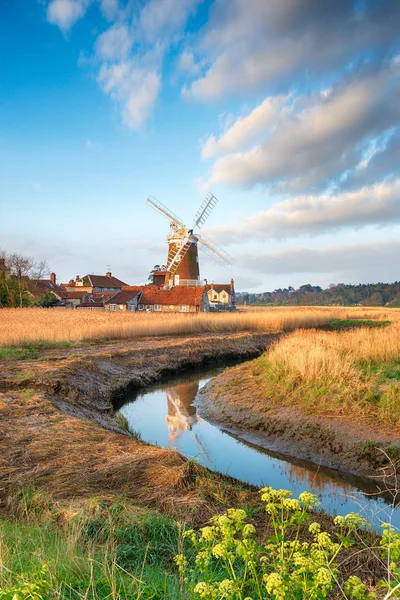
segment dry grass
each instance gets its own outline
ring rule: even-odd
[[[295,331],[275,344],[267,355],[260,359],[265,388],[269,388],[269,394],[273,402],[291,406],[298,404],[320,414],[351,415],[361,418],[368,416],[387,426],[400,427],[400,311],[394,311],[390,315],[391,325],[383,328],[363,328],[339,332],[328,332],[313,330],[303,331]]]
[[[217,332],[263,331],[270,332],[291,331],[297,328],[311,328],[327,324],[331,318],[345,318],[349,315],[356,318],[388,318],[395,310],[370,309],[366,310],[361,308],[350,309],[337,307],[284,307],[270,308],[248,309],[226,314],[204,313],[192,315],[186,314],[171,314],[111,313],[104,311],[75,311],[43,309],[0,309],[0,346],[10,346],[34,344],[40,342],[48,343],[93,341],[97,340],[124,339],[148,336],[183,335]]]

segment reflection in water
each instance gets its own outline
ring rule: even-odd
[[[214,470],[258,486],[270,485],[275,488],[291,489],[295,496],[306,489],[318,495],[324,509],[331,514],[346,514],[351,511],[362,512],[371,522],[388,521],[388,508],[382,498],[374,498],[378,490],[375,484],[331,469],[321,468],[314,464],[268,450],[254,443],[242,439],[232,433],[226,432],[198,417],[194,403],[197,393],[218,370],[205,374],[193,374],[179,378],[162,387],[150,388],[146,393],[134,397],[120,409],[127,419],[131,428],[140,432],[142,439],[148,442],[176,449],[183,454]],[[393,525],[400,525],[400,512],[396,510],[392,516]],[[373,499],[364,497],[361,491],[374,495]]]
[[[196,409],[192,404],[194,401],[199,389],[199,384],[197,380],[194,382],[188,382],[179,384],[166,389],[167,409],[166,421],[168,428],[170,441],[173,442],[184,433],[188,431],[192,431],[193,425],[197,423],[198,419]]]

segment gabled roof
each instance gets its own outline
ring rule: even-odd
[[[41,296],[47,293],[52,293],[61,299],[66,297],[66,292],[63,288],[49,280],[31,280],[27,279],[26,283],[30,293],[37,296]]]
[[[206,290],[204,286],[198,287],[175,286],[169,290],[164,290],[160,289],[156,286],[143,286],[142,291],[142,295],[140,301],[141,304],[146,305],[183,305],[200,306],[204,294]]]
[[[225,290],[228,294],[231,293],[231,286],[228,282],[228,284],[211,284],[207,285],[207,291],[214,290],[219,294],[220,293]]]
[[[132,291],[126,290],[126,289],[114,295],[104,303],[107,304],[125,304],[127,303],[140,294],[142,288],[139,289],[141,290],[136,290]]]
[[[108,288],[113,287],[118,289],[122,287],[128,285],[114,276],[108,277],[110,276],[96,275],[89,274],[83,277],[83,284],[87,286],[88,285],[94,287]]]

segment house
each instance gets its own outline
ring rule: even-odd
[[[169,289],[159,289],[158,286],[151,285],[149,286],[143,286],[138,306],[138,311],[155,312],[180,312],[184,313],[209,312],[209,304],[206,286],[187,287],[183,286],[176,286]],[[132,288],[123,288],[127,290]]]
[[[63,286],[67,292],[78,292],[80,291],[90,293],[90,294],[95,293],[112,292],[116,293],[121,291],[122,287],[127,285],[126,283],[113,276],[111,272],[108,272],[104,275],[97,275],[89,274],[82,277],[76,276],[75,280],[71,280]]]
[[[110,300],[120,293],[114,291],[112,292],[97,292],[93,293],[83,292],[79,302],[75,306],[75,308],[104,308],[106,302]],[[74,293],[77,294],[77,292]]]
[[[26,278],[26,284],[28,288],[29,292],[34,298],[38,299],[50,293],[54,295],[60,302],[66,300],[66,293],[62,286],[58,285],[56,282],[56,276],[55,272],[50,274],[50,279],[42,279],[38,280],[30,279]]]
[[[106,310],[113,311],[118,311],[122,310],[129,311],[134,311],[138,310],[138,306],[142,292],[142,291],[145,286],[130,286],[132,287],[125,286],[122,291],[113,296],[105,302],[104,307]]]
[[[213,283],[208,285],[207,288],[208,299],[210,304],[210,308],[216,310],[231,310],[235,308],[235,299],[234,282],[232,278],[229,284],[217,284]]]

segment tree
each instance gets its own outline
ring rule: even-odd
[[[26,281],[30,279],[35,280],[41,279],[51,271],[46,260],[38,261],[30,256],[25,256],[18,253],[9,253],[0,249],[0,258],[4,258],[6,267],[10,270],[11,279],[10,281],[17,282],[17,285],[3,285],[3,294],[6,293],[10,295],[10,299],[4,304],[8,306],[17,306],[22,307],[30,304],[27,302],[28,292]],[[15,297],[16,292],[18,296],[18,302],[16,302]]]
[[[160,265],[156,264],[150,272],[148,279],[150,285],[154,285],[154,272],[157,271],[165,271],[166,269],[166,265]]]
[[[45,294],[40,298],[39,299],[37,303],[38,305],[43,307],[46,308],[50,307],[59,302],[59,299],[52,292],[48,292]]]

